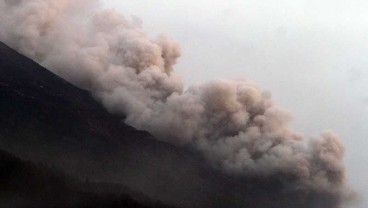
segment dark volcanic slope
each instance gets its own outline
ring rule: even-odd
[[[120,118],[112,116],[95,101],[91,97],[88,92],[75,87],[50,72],[31,60],[14,51],[0,42],[0,148],[20,157],[49,164],[77,177],[84,179],[117,183],[122,183],[151,197],[171,204],[194,207],[222,207],[220,201],[227,205],[236,203],[233,198],[228,196],[221,185],[217,184],[218,176],[209,169],[199,160],[193,157],[189,153],[168,144],[159,142],[146,132],[138,131],[124,124]],[[221,180],[227,178],[219,176]]]
[[[1,116],[0,121],[3,127],[24,128],[39,124],[43,125],[41,130],[49,133],[62,135],[66,137],[73,135],[86,138],[97,138],[96,142],[103,142],[96,144],[95,151],[109,151],[109,148],[115,148],[110,141],[105,143],[104,138],[116,138],[122,135],[129,137],[134,136],[142,137],[149,136],[145,133],[139,132],[128,126],[120,124],[120,119],[109,114],[96,102],[92,99],[88,92],[77,88],[71,85],[62,79],[43,68],[31,60],[24,57],[1,43],[0,44],[0,92]],[[2,128],[6,131],[11,131],[12,129]],[[109,144],[111,146],[104,146]]]
[[[157,141],[148,132],[138,131],[124,124],[119,117],[111,115],[104,109],[85,91],[71,85],[29,59],[17,53],[0,42],[0,148],[18,157],[35,162],[41,162],[57,168],[76,178],[97,182],[123,184],[134,190],[141,192],[156,200],[160,200],[165,203],[184,207],[229,208],[244,207],[259,208],[290,207],[307,208],[324,207],[323,204],[313,204],[304,193],[285,193],[277,189],[280,184],[270,184],[266,181],[258,180],[241,181],[232,179],[208,167],[197,157],[186,151],[168,144]],[[294,200],[299,197],[303,200]],[[270,188],[275,188],[275,192]]]
[[[87,182],[81,182],[74,178],[71,178],[64,174],[59,172],[54,168],[50,168],[43,165],[36,165],[28,161],[23,161],[16,157],[6,152],[0,150],[0,202],[2,208],[15,208],[19,207],[36,208],[48,207],[59,208],[119,208],[123,207],[128,208],[170,208],[157,202],[152,202],[148,200],[140,200],[145,202],[139,203],[131,197],[113,188],[106,189],[104,184],[100,184]]]

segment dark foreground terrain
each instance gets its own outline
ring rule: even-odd
[[[2,208],[25,207],[29,207],[40,208],[45,207],[62,208],[66,207],[75,208],[118,208],[122,207],[131,208],[171,208],[157,201],[150,200],[143,195],[136,193],[134,194],[125,187],[117,184],[99,183],[94,183],[86,181],[82,182],[59,171],[55,168],[51,168],[41,164],[35,164],[29,161],[24,161],[4,151],[0,151],[0,199]]]
[[[121,117],[111,115],[92,98],[89,93],[73,86],[0,42],[0,205],[11,208],[28,207],[163,207],[167,204],[178,207],[234,208],[238,207],[261,208],[323,208],[325,203],[330,203],[328,198],[318,200],[318,193],[284,192],[281,183],[274,180],[266,181],[260,178],[242,180],[231,178],[207,166],[196,154],[159,141],[146,132],[137,130],[123,123]]]

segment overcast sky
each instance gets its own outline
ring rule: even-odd
[[[262,89],[270,91],[275,102],[293,114],[294,120],[290,126],[308,136],[313,136],[326,129],[330,129],[338,133],[346,147],[346,164],[350,182],[361,196],[363,203],[354,207],[367,207],[368,201],[368,177],[366,173],[368,169],[368,155],[366,151],[368,144],[368,60],[368,1],[318,0],[218,0],[214,1],[206,0],[104,0],[106,7],[118,10],[127,17],[136,16],[142,20],[144,29],[153,37],[160,34],[165,34],[179,42],[183,51],[175,70],[182,75],[187,85],[215,78],[237,78],[242,77],[256,81]]]

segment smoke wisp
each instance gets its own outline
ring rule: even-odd
[[[343,162],[344,147],[339,141],[338,136],[332,132],[325,132],[318,136],[307,140],[300,134],[289,129],[287,125],[290,118],[286,112],[274,105],[269,94],[259,89],[256,84],[248,80],[231,80],[217,79],[185,89],[180,77],[172,68],[180,54],[179,44],[169,38],[162,36],[151,39],[142,29],[140,21],[136,19],[128,19],[113,10],[103,10],[97,0],[0,0],[0,40],[46,67],[73,84],[89,91],[111,112],[126,116],[125,122],[137,128],[149,131],[160,140],[188,148],[193,148],[198,152],[214,167],[236,178],[275,178],[283,184],[285,189],[306,191],[305,193],[319,193],[333,198],[332,202],[323,206],[333,208],[340,207],[341,203],[351,193],[345,182],[345,172]]]

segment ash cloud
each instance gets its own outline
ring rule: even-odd
[[[345,173],[343,161],[344,148],[334,132],[325,132],[315,138],[307,139],[287,127],[290,117],[288,113],[276,106],[272,101],[269,94],[259,89],[256,84],[249,80],[231,80],[217,79],[193,86],[185,90],[180,75],[175,73],[173,66],[180,55],[179,44],[163,35],[153,39],[143,31],[139,20],[126,18],[113,10],[103,10],[98,0],[19,0],[15,1],[0,0],[0,40],[50,69],[55,73],[77,86],[88,90],[111,112],[126,116],[125,122],[139,129],[147,130],[161,140],[176,145],[194,149],[212,166],[235,178],[243,179],[260,178],[276,180],[284,184],[282,189],[294,190],[326,196],[332,199],[322,207],[339,208],[343,201],[351,196],[351,191],[345,181]]]

